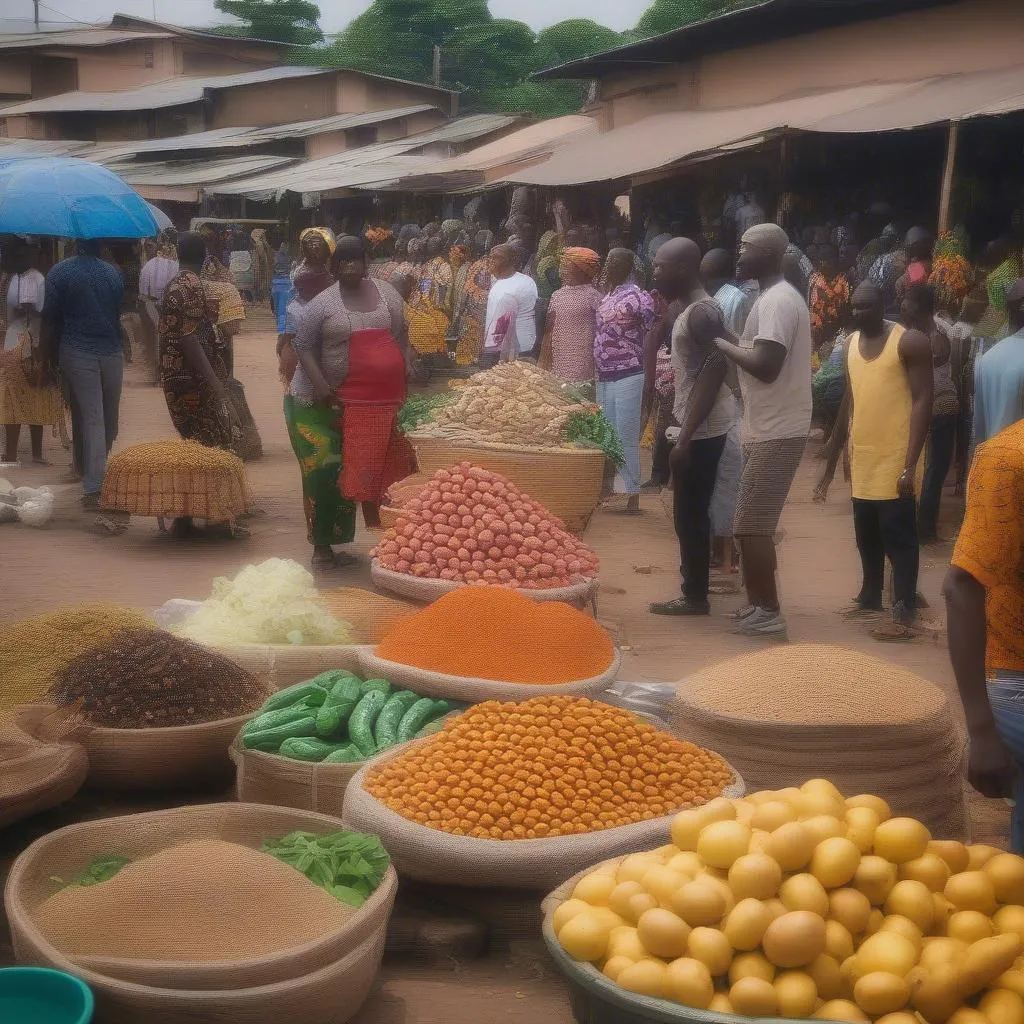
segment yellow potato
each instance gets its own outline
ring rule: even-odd
[[[930,969],[941,963],[956,963],[962,959],[968,948],[968,944],[958,939],[946,937],[933,937],[925,940],[920,957],[921,966]]]
[[[697,841],[697,852],[708,866],[721,869],[727,869],[739,858],[748,852],[751,838],[751,831],[749,827],[735,820],[720,820],[707,825],[701,832]]]
[[[800,821],[811,834],[816,845],[826,839],[846,836],[846,823],[836,814],[820,814],[808,818],[804,818]]]
[[[692,927],[714,925],[720,922],[726,911],[727,901],[720,889],[709,879],[699,879],[682,885],[670,898],[670,908]]]
[[[809,1017],[816,1007],[818,1000],[817,988],[812,978],[804,971],[793,970],[783,972],[775,979],[774,983],[779,1015],[785,1018],[801,1019]]]
[[[782,870],[778,863],[765,853],[749,853],[740,857],[730,866],[728,874],[728,883],[737,901],[750,897],[760,901],[774,897],[778,891],[782,881]]]
[[[573,917],[580,913],[591,909],[589,904],[580,899],[570,898],[559,905],[552,915],[552,925],[556,934],[560,931],[563,926]]]
[[[943,963],[926,972],[916,973],[910,982],[911,990],[911,1003],[920,1015],[930,1024],[944,1024],[963,1003],[962,980],[957,965],[950,963]]]
[[[775,967],[761,953],[753,952],[745,952],[735,956],[729,968],[728,977],[730,985],[745,977],[756,977],[770,982],[774,980],[776,972]]]
[[[859,935],[866,930],[871,911],[871,904],[867,897],[857,889],[851,888],[843,888],[835,890],[828,894],[829,902],[829,918],[838,922],[844,926],[851,935]]]
[[[637,922],[643,913],[658,906],[657,900],[648,893],[645,892],[632,896],[629,901],[629,912],[625,919],[633,923]]]
[[[735,1012],[726,993],[716,993],[713,998],[707,1009],[712,1012],[724,1014],[732,1014]]]
[[[903,976],[886,972],[874,972],[863,975],[854,985],[854,1001],[866,1013],[873,1017],[883,1015],[901,1010],[906,1006],[910,996],[910,988]]]
[[[606,957],[611,928],[592,910],[588,910],[576,915],[566,922],[557,934],[558,941],[570,956],[579,961],[596,962]]]
[[[868,1020],[867,1016],[854,1002],[844,999],[834,999],[826,1002],[816,1009],[812,1016],[813,1019],[837,1021],[848,1021],[859,1022]]]
[[[635,962],[629,958],[624,956],[617,955],[609,958],[602,969],[602,972],[611,980],[616,982],[620,973],[626,968],[632,965]]]
[[[978,1010],[971,1007],[964,1006],[957,1009],[949,1018],[947,1024],[988,1024],[988,1018]]]
[[[683,956],[687,949],[687,943],[691,930],[690,926],[678,916],[670,911],[659,907],[646,911],[640,918],[637,924],[637,934],[640,941],[652,955],[665,959],[672,959]]]
[[[689,877],[664,866],[658,866],[651,869],[645,874],[641,883],[642,889],[650,893],[662,907],[668,907],[672,897],[681,887],[689,881]]]
[[[829,909],[828,895],[823,885],[814,875],[807,873],[793,875],[783,882],[779,891],[779,898],[789,911],[809,911],[821,917],[825,917]]]
[[[915,922],[904,916],[896,914],[887,915],[878,932],[890,932],[901,935],[913,944],[915,948],[919,953],[923,945],[923,934],[921,929]]]
[[[866,807],[871,809],[878,815],[880,822],[888,820],[892,815],[891,810],[888,804],[883,798],[874,795],[862,794],[845,799],[846,808]]]
[[[754,809],[750,823],[753,829],[760,829],[771,832],[785,824],[796,820],[797,814],[793,806],[785,801],[772,800],[757,805]]]
[[[951,876],[944,889],[944,896],[960,911],[975,911],[987,915],[993,914],[997,907],[995,888],[992,878],[982,870],[971,870]]]
[[[1024,1001],[1018,993],[1004,989],[993,989],[982,995],[978,1008],[991,1024],[1024,1024]]]
[[[833,958],[826,954],[822,954],[814,959],[806,968],[807,973],[814,981],[820,997],[824,999],[831,999],[843,997],[849,989],[852,995],[852,988],[848,987],[842,976],[839,963]]]
[[[803,822],[789,822],[774,830],[765,842],[764,852],[775,860],[785,872],[798,871],[803,868],[810,862],[816,843],[815,838]]]
[[[966,869],[970,871],[979,870],[990,860],[1004,852],[997,848],[982,844],[973,844],[966,847],[968,857],[968,861]]]
[[[805,967],[825,951],[826,931],[824,920],[818,915],[806,910],[798,910],[786,914],[772,922],[764,933],[762,947],[767,959],[778,967],[787,968]]]
[[[666,867],[681,874],[686,875],[692,878],[705,868],[696,851],[678,852],[666,862]]]
[[[880,856],[871,855],[861,857],[851,885],[865,895],[873,906],[882,906],[897,881],[897,868],[891,863]]]
[[[862,854],[870,853],[873,845],[874,835],[881,820],[876,811],[868,807],[853,807],[847,809],[844,816],[847,828],[846,836],[855,843]]]
[[[773,920],[771,913],[763,903],[753,897],[739,901],[725,919],[722,930],[732,947],[737,950],[748,951],[753,950],[759,946],[766,930]]]
[[[850,932],[840,923],[834,920],[827,920],[825,924],[826,932],[826,939],[825,952],[840,962],[853,955],[854,951],[854,941]]]
[[[932,926],[936,914],[931,890],[922,882],[911,878],[896,883],[886,899],[884,906],[885,912],[890,915],[899,915],[913,922],[922,934],[928,932]]]
[[[907,937],[892,931],[880,931],[864,940],[856,954],[858,976],[880,971],[903,976],[916,964],[918,954],[917,947]]]
[[[826,889],[838,888],[846,885],[853,879],[861,858],[861,852],[853,841],[842,836],[833,836],[820,842],[813,853],[810,866],[810,873],[816,877]]]
[[[640,939],[636,928],[627,926],[627,927],[613,929],[609,936],[608,947],[608,956],[624,956],[635,962],[650,957],[651,953],[644,945]]]
[[[660,865],[661,861],[657,855],[651,852],[631,854],[623,858],[618,867],[616,878],[618,882],[631,881],[641,882],[647,871],[656,866]]]
[[[671,827],[671,834],[674,845],[681,851],[696,851],[698,838],[701,831],[710,820],[704,817],[703,808],[691,808],[679,812],[673,819]]]
[[[729,1000],[736,1014],[752,1017],[772,1017],[778,1013],[778,1000],[773,984],[757,977],[747,977],[740,980],[729,989]]]
[[[927,828],[916,819],[902,817],[888,819],[880,824],[876,830],[874,840],[874,854],[898,865],[922,857],[931,838]]]
[[[615,879],[608,875],[591,872],[584,876],[576,885],[573,890],[572,897],[580,900],[592,906],[609,906],[609,898],[616,885]]]
[[[944,860],[952,873],[957,873],[967,870],[969,859],[968,849],[964,844],[957,841],[941,840],[932,840],[926,848],[926,853],[934,853]]]
[[[898,1011],[886,1015],[878,1019],[875,1024],[920,1024],[920,1020],[915,1013],[908,1011]]]
[[[629,880],[615,884],[607,900],[607,905],[616,913],[628,920],[632,919],[631,901],[634,896],[642,895],[646,892],[640,881]]]
[[[946,925],[946,933],[950,937],[959,939],[968,944],[993,935],[995,930],[992,920],[985,914],[972,910],[954,912],[949,918]]]
[[[726,974],[731,964],[734,953],[733,948],[723,932],[713,928],[697,927],[690,933],[687,949],[689,956],[699,960],[705,965],[714,977]]]
[[[1024,941],[1024,907],[1017,905],[1008,905],[999,909],[992,918],[997,933],[1004,934],[1008,933],[1017,935]]]
[[[645,959],[624,969],[619,973],[616,983],[622,989],[642,995],[658,998],[665,998],[667,983],[667,966],[659,961],[651,959]]]
[[[706,966],[693,958],[678,958],[668,965],[664,981],[665,997],[684,1005],[700,1009],[709,1008],[715,993],[713,980]]]
[[[951,873],[948,863],[939,854],[927,851],[924,855],[911,861],[906,862],[900,865],[898,871],[898,879],[902,881],[907,880],[922,882],[931,893],[942,893]]]
[[[1022,944],[1020,938],[1014,934],[1002,934],[980,940],[970,945],[959,966],[963,982],[965,995],[973,995],[993,983],[998,977],[1011,969],[1021,952]]]
[[[983,871],[993,882],[997,901],[1001,904],[1010,904],[1017,905],[1024,904],[1024,858],[1011,854],[1002,853],[991,858],[983,865]]]

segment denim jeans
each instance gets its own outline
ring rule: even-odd
[[[606,416],[616,430],[625,452],[625,466],[619,471],[625,493],[629,495],[639,494],[641,487],[640,446],[641,426],[641,412],[643,392],[644,374],[641,372],[618,380],[596,382],[596,397]]]
[[[989,682],[988,694],[997,730],[1008,752],[1018,765],[1018,772],[1013,791],[1014,806],[1011,816],[1010,842],[1012,853],[1024,854],[1024,673],[997,673],[995,678]]]
[[[59,366],[68,383],[71,397],[76,448],[80,443],[84,494],[98,494],[102,488],[107,456],[117,435],[123,370],[123,353],[119,350],[113,354],[98,355],[61,345],[59,352]]]

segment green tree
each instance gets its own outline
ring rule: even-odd
[[[642,39],[667,32],[709,18],[731,7],[742,6],[747,4],[734,0],[655,0],[641,17],[635,29],[630,35],[635,39]]]
[[[543,30],[537,34],[538,68],[551,67],[586,57],[622,44],[622,36],[613,30],[588,19],[568,19]]]
[[[214,5],[219,12],[238,18],[243,24],[241,34],[254,38],[290,43],[299,46],[305,46],[323,40],[323,34],[319,26],[320,10],[316,3],[305,0],[215,0]],[[224,26],[219,30],[226,34],[236,34],[233,26]]]

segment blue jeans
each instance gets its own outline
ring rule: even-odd
[[[277,333],[283,333],[286,325],[286,311],[292,289],[292,284],[289,276],[276,276],[272,279],[271,290],[271,298],[277,324]]]
[[[643,392],[644,376],[642,372],[618,380],[596,382],[596,400],[617,432],[625,452],[625,466],[619,471],[625,493],[629,495],[639,494],[641,489],[640,447],[641,429],[641,409]]]
[[[1018,772],[1013,791],[1014,805],[1011,816],[1010,844],[1012,852],[1019,854],[1024,853],[1024,674],[1014,673],[997,673],[996,678],[989,682],[988,694],[997,730],[1008,752],[1018,765]]]
[[[83,490],[86,495],[98,494],[102,488],[107,456],[117,435],[123,371],[123,353],[119,350],[114,354],[98,355],[61,345],[59,352],[59,366],[68,384],[71,399],[76,448],[80,446]]]

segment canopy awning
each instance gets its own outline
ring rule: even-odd
[[[516,183],[550,186],[575,185],[626,178],[657,170],[700,155],[742,145],[744,141],[787,130],[827,133],[861,133],[911,129],[956,120],[1003,114],[1024,109],[1024,64],[1009,68],[896,83],[876,83],[797,96],[746,107],[681,111],[655,115],[621,128],[576,140],[554,152],[545,162],[507,174],[503,180]]]

